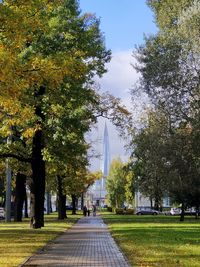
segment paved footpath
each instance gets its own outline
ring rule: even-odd
[[[40,252],[31,257],[31,258],[21,266],[25,267],[47,266],[56,267],[60,266],[71,267],[130,267],[120,250],[108,231],[107,227],[99,216],[94,217],[90,216],[91,217],[85,217],[80,219],[73,227],[56,239],[46,247]]]

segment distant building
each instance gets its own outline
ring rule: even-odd
[[[152,204],[153,207],[154,206],[154,202],[151,203],[150,198],[146,197],[141,193],[138,191],[136,191],[135,194],[135,209],[146,208],[150,208]],[[170,199],[168,196],[165,196],[163,199],[162,207],[165,208],[169,208],[171,206]]]

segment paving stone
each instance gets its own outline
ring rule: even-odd
[[[60,236],[51,243],[41,251],[33,256],[21,266],[26,267],[37,267],[41,266],[54,267],[123,267],[130,267],[130,266],[107,229],[107,227],[99,216],[93,217],[91,216],[82,218],[70,229],[65,233]]]

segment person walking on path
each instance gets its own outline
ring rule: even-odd
[[[87,207],[85,205],[83,208],[83,215],[86,216],[87,216]]]
[[[93,203],[93,210],[92,208],[93,212],[93,215],[95,218],[96,214],[96,207]]]
[[[94,216],[86,217],[83,216],[80,220],[67,231],[62,235],[57,238],[43,249],[28,259],[25,263],[17,267],[29,267],[33,266],[42,267],[84,267],[130,267],[130,266],[110,234],[107,227],[104,223],[100,216],[92,217]]]
[[[88,206],[87,211],[88,216],[90,216],[90,206],[89,208]]]

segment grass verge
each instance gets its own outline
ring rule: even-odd
[[[113,236],[129,260],[132,266],[143,266],[147,267],[151,266],[174,267],[200,267],[200,221],[190,217],[186,217],[184,222],[179,222],[179,217],[167,216],[147,216],[125,215],[102,214],[103,219],[108,225]]]
[[[33,254],[33,253],[42,248],[50,241],[60,234],[65,231],[75,223],[77,219],[81,217],[81,215],[68,215],[67,219],[63,221],[57,219],[57,214],[45,215],[45,227],[41,229],[30,229],[29,222],[27,218],[22,222],[18,223],[18,222],[5,223],[1,221],[0,224],[0,266],[5,267],[15,267],[22,263],[25,259]]]

